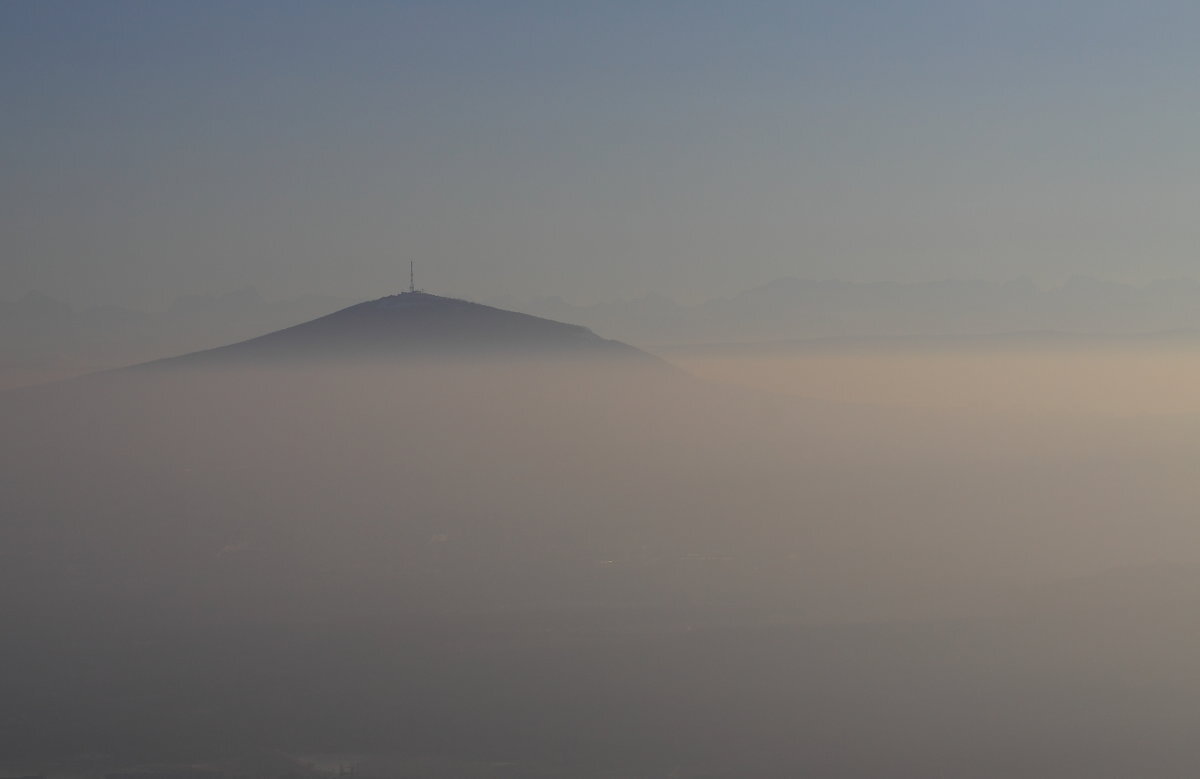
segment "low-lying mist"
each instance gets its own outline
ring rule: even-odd
[[[7,715],[0,751],[16,767],[101,753],[112,767],[150,760],[193,762],[256,749],[372,754],[378,765],[412,755],[500,761],[558,774],[726,776],[1096,776],[1183,776],[1200,765],[1189,736],[1200,628],[1190,609],[1200,594],[1197,459],[1199,353],[1182,346],[828,345],[820,347],[671,351],[674,365],[638,357],[344,360],[265,366],[157,365],[0,394],[2,513],[0,545]]]
[[[969,411],[976,415],[992,412],[1045,415],[1079,414],[1138,417],[1200,413],[1200,337],[1187,333],[1118,337],[1048,333],[1026,333],[1009,335],[841,339],[714,346],[673,347],[661,350],[671,361],[703,379],[809,399],[895,407]]]

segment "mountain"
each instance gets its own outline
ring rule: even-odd
[[[653,361],[651,356],[625,344],[602,338],[584,327],[550,320],[458,299],[414,291],[389,296],[347,307],[326,316],[241,342],[150,363],[155,366],[304,364],[314,362],[385,362],[416,357],[444,357],[473,358],[496,357],[611,358]]]

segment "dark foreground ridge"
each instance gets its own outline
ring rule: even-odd
[[[316,360],[373,359],[384,360],[422,356],[475,357],[481,356],[592,357],[631,358],[654,360],[650,355],[620,342],[604,339],[586,328],[462,300],[420,292],[407,292],[357,304],[311,321],[234,344],[147,363],[146,366],[173,367],[211,363],[289,363]]]

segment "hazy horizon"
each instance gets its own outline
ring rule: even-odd
[[[1200,283],[1184,279],[1158,280],[1137,286],[1090,277],[1075,277],[1058,286],[1040,287],[1028,279],[993,282],[957,279],[904,283],[854,282],[784,278],[731,295],[685,304],[658,293],[592,305],[574,304],[556,296],[524,298],[497,296],[480,303],[588,327],[598,334],[678,357],[702,347],[743,344],[778,353],[781,347],[897,351],[1011,347],[1137,350],[1188,349],[1200,330]],[[36,291],[0,302],[0,388],[26,385],[216,347],[301,323],[362,301],[310,294],[290,299],[270,299],[254,287],[222,293],[178,296],[166,306],[148,310],[91,304],[74,306]]]

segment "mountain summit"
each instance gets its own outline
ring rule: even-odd
[[[497,357],[520,356],[559,358],[607,358],[656,360],[630,345],[602,338],[586,328],[462,300],[413,291],[397,294],[357,304],[311,321],[234,344],[148,363],[154,366],[174,366],[207,363],[286,363],[337,360],[390,360],[408,357]]]

